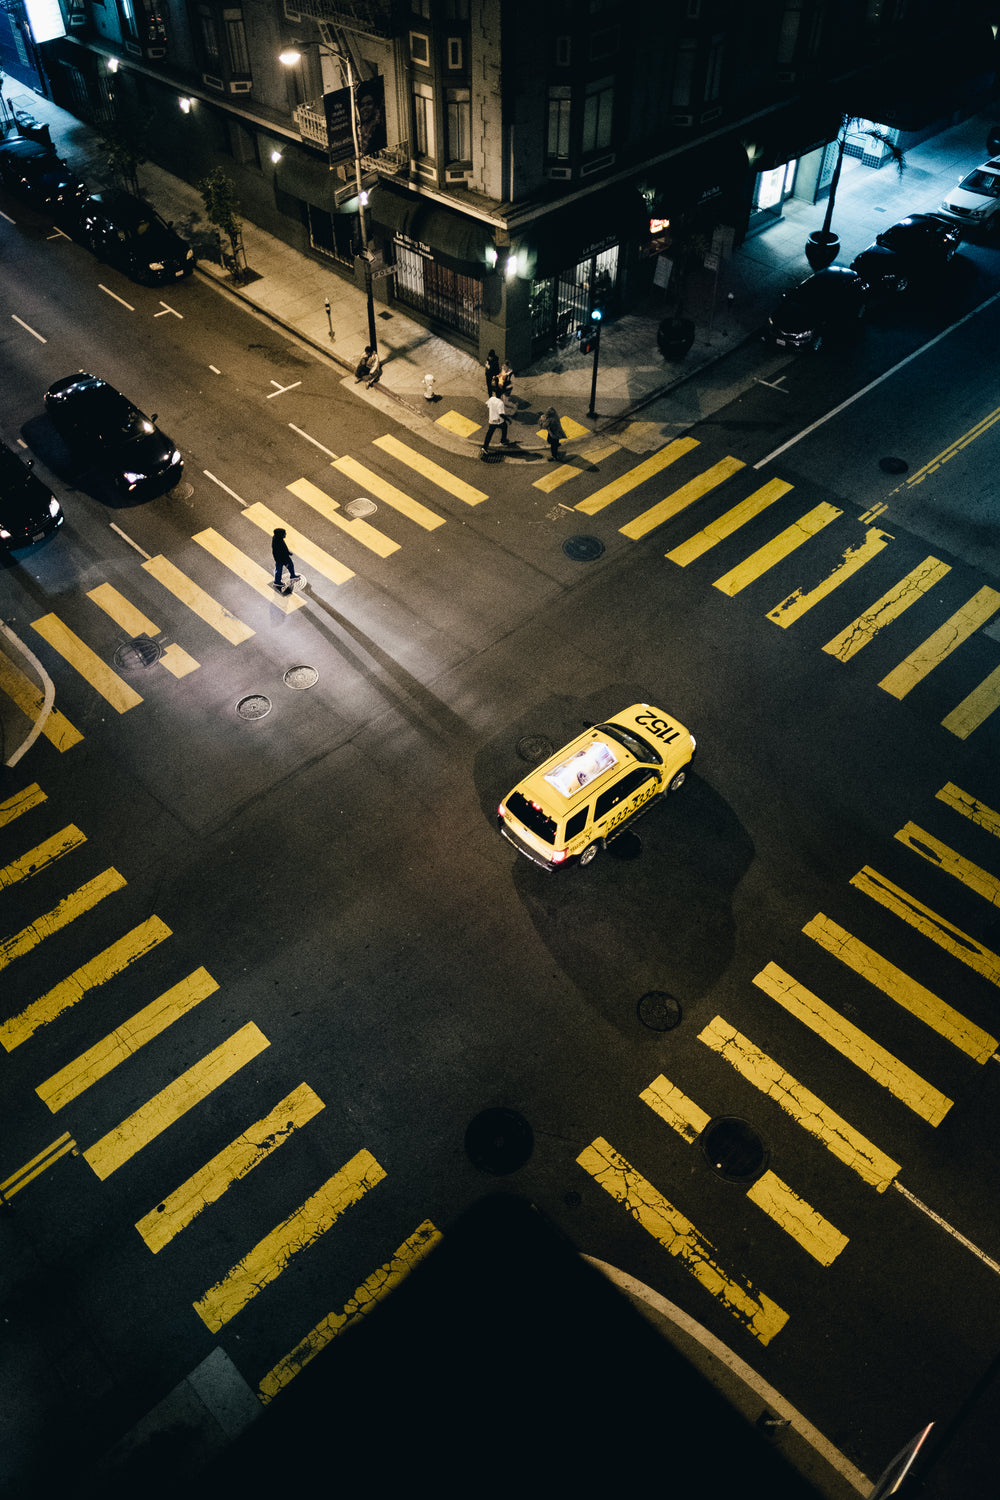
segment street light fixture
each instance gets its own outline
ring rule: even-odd
[[[369,344],[377,355],[378,348],[374,311],[371,254],[369,247],[367,216],[367,196],[363,189],[359,129],[354,69],[349,54],[340,52],[326,43],[319,41],[311,43],[297,42],[279,54],[279,61],[286,66],[294,66],[301,61],[302,53],[299,49],[309,45],[315,45],[324,53],[337,59],[346,70],[350,105],[354,165],[363,259],[367,308]]]

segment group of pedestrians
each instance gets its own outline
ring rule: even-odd
[[[508,425],[513,383],[513,371],[507,362],[501,363],[495,350],[490,349],[484,367],[486,387],[487,429],[480,451],[485,455],[491,444],[494,434],[499,430],[501,446],[511,446],[508,434]],[[550,450],[550,461],[558,461],[560,442],[565,439],[565,433],[555,409],[550,407],[543,415],[540,424],[545,431]]]

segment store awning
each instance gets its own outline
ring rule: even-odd
[[[748,198],[751,178],[746,148],[735,138],[724,138],[694,144],[687,150],[646,170],[646,187],[652,190],[652,217],[669,219],[699,209],[711,212],[717,222],[721,222]]]
[[[741,139],[754,174],[772,170],[822,147],[837,137],[842,119],[841,109],[827,101],[795,100],[743,129]]]
[[[512,235],[521,251],[526,252],[529,274],[537,279],[554,275],[607,245],[649,239],[649,217],[640,193],[633,186],[619,184],[603,188],[596,188],[589,194],[562,206],[555,203],[547,213],[530,221],[521,229],[512,228]]]
[[[282,154],[275,166],[275,184],[280,191],[330,212],[335,212],[334,191],[344,186],[343,181],[331,171],[326,161],[310,155],[293,145],[287,145],[282,148]]]
[[[486,252],[494,243],[492,225],[417,195],[400,191],[385,183],[381,183],[371,191],[369,203],[372,220],[384,229],[427,247],[436,259],[467,269],[471,266],[482,268],[486,263]]]

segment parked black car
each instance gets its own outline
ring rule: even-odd
[[[953,257],[961,241],[962,235],[959,227],[937,216],[928,214],[911,214],[876,236],[876,244],[897,254],[906,263],[909,277],[926,276],[942,269]]]
[[[156,415],[147,417],[111,385],[100,378],[82,371],[57,381],[44,395],[46,410],[61,437],[74,454],[108,474],[118,489],[127,494],[159,494],[179,483],[183,469],[181,453],[155,425]]]
[[[37,207],[61,213],[73,210],[87,195],[86,185],[76,177],[51,148],[39,142],[20,137],[11,137],[0,141],[0,180],[7,187]]]
[[[120,189],[110,189],[89,196],[80,206],[78,222],[80,237],[98,257],[117,266],[135,280],[157,283],[180,279],[192,272],[195,262],[194,253],[186,243],[149,203]]]
[[[851,268],[860,276],[869,294],[893,294],[906,291],[910,284],[911,277],[908,259],[899,253],[875,243],[869,246],[851,261]]]
[[[835,265],[818,272],[785,294],[769,319],[765,337],[775,345],[797,349],[808,347],[818,351],[828,336],[844,332],[863,319],[866,309],[866,287],[860,276],[849,268]]]
[[[9,551],[40,541],[63,524],[64,516],[58,501],[32,471],[31,460],[24,461],[5,443],[0,442],[0,548]]]

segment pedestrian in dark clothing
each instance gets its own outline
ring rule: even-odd
[[[507,419],[502,398],[494,391],[486,401],[488,422],[487,431],[482,446],[483,453],[489,447],[495,431],[499,429],[501,445],[505,446],[509,445],[508,438]]]
[[[296,573],[293,561],[285,539],[286,529],[278,527],[273,531],[272,542],[272,554],[275,564],[274,586],[279,589],[282,585],[282,574],[286,567],[289,574],[289,587],[301,577]]]
[[[363,356],[356,369],[356,384],[365,381],[369,389],[378,381],[381,375],[381,362],[379,356],[372,346],[366,346]]]
[[[557,461],[559,456],[559,446],[561,441],[565,439],[566,435],[555,409],[550,407],[544,414],[541,421],[541,426],[545,429],[550,449],[550,461]]]
[[[499,378],[501,367],[500,362],[495,350],[491,349],[488,353],[484,368],[486,384],[487,396],[493,395],[495,384]]]

